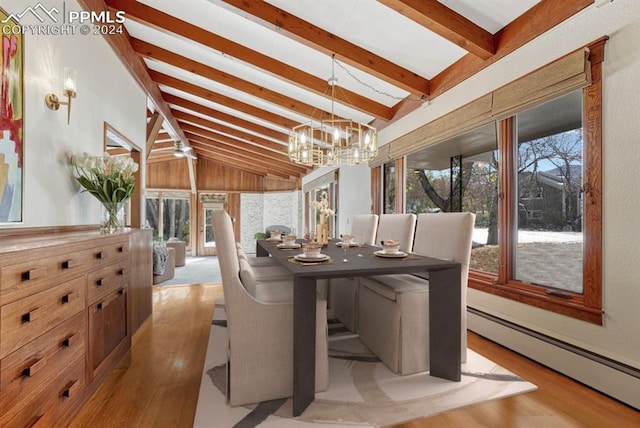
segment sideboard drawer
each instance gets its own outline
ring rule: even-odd
[[[103,266],[128,257],[129,251],[129,245],[128,241],[113,243],[98,247],[92,249],[93,257],[93,266],[96,267]]]
[[[83,359],[86,351],[85,345],[86,317],[84,312],[79,312],[71,318],[54,328],[48,334],[43,335],[2,359],[0,363],[2,370],[0,377],[0,404],[1,414],[7,412],[21,402],[29,401],[32,397],[41,392],[78,359]],[[81,364],[84,368],[84,360]]]
[[[30,397],[30,405],[17,407],[12,411],[0,415],[0,426],[13,427],[29,427],[48,428],[68,425],[73,414],[83,402],[83,396],[86,389],[84,356],[71,362],[68,368],[58,375],[54,382],[48,385],[45,390],[36,396]]]
[[[104,267],[88,274],[87,284],[88,294],[88,303],[92,304],[108,295],[114,291],[126,286],[128,283],[127,279],[128,275],[129,264],[128,259]]]
[[[0,339],[0,359],[4,357],[30,341],[43,334],[52,328],[85,308],[85,275],[75,279],[17,301],[0,307],[0,328],[2,332]]]
[[[0,267],[0,305],[4,305],[38,292],[62,282],[67,281],[78,275],[82,272],[86,272],[91,262],[91,254],[85,251],[66,253],[62,252],[56,255],[7,266]]]

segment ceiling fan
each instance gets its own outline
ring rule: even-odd
[[[174,148],[173,150],[174,156],[179,157],[187,157],[192,159],[196,159],[196,156],[190,151],[194,150],[190,146],[186,146],[181,142],[179,141],[174,144]]]

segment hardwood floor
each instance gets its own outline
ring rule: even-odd
[[[152,319],[146,321],[134,337],[129,363],[125,360],[109,377],[83,409],[72,425],[76,427],[192,427],[215,298],[222,295],[221,285],[199,285],[154,287],[153,296],[154,310]],[[640,412],[598,393],[591,389],[470,332],[468,345],[474,350],[537,385],[537,391],[478,405],[396,426],[399,428],[455,427],[640,427]],[[228,428],[218,426],[212,421],[213,428]]]

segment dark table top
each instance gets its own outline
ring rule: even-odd
[[[322,248],[321,252],[331,257],[330,262],[310,264],[302,264],[288,260],[298,254],[302,254],[302,249],[281,249],[277,247],[278,242],[270,242],[266,240],[259,240],[257,244],[267,251],[296,277],[325,278],[334,278],[352,276],[367,276],[394,273],[412,273],[430,271],[449,268],[457,265],[458,263],[450,261],[411,254],[403,258],[385,258],[374,255],[375,251],[381,250],[380,247],[366,245],[362,247],[350,247],[345,254],[344,250],[333,241],[329,241],[328,245]],[[297,240],[298,244],[306,241]],[[342,262],[345,257],[348,262]]]

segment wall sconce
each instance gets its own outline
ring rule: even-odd
[[[45,96],[45,102],[48,108],[52,110],[58,110],[61,105],[67,105],[68,110],[67,119],[67,124],[70,124],[71,99],[76,97],[76,79],[77,75],[76,70],[69,68],[64,68],[63,95],[67,97],[67,102],[60,101],[54,93],[47,93]]]

